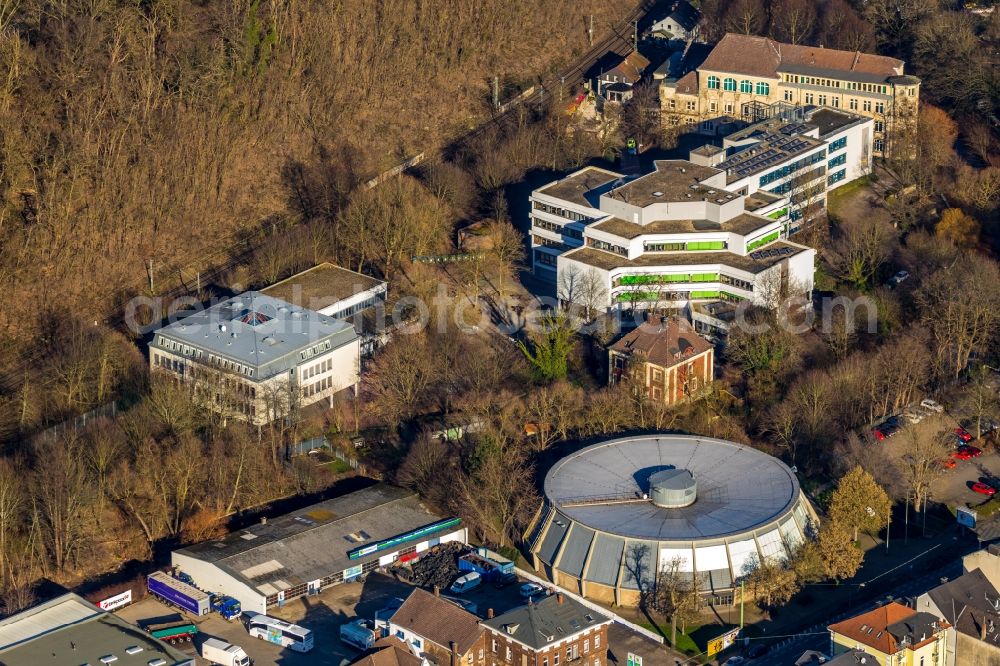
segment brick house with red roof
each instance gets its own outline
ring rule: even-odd
[[[609,383],[614,384],[631,377],[653,402],[669,406],[691,398],[714,379],[714,348],[708,341],[701,337],[685,319],[671,315],[656,321],[646,322],[621,338],[609,347]]]

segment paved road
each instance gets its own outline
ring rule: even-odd
[[[830,618],[822,623],[803,630],[797,637],[785,639],[763,656],[748,663],[754,666],[790,666],[807,650],[816,650],[826,654],[830,648],[830,638],[825,626],[840,620],[872,609],[882,604],[888,595],[898,599],[906,597],[914,597],[939,584],[942,578],[954,578],[962,574],[960,559],[956,554],[956,558],[945,565],[912,579],[889,590],[877,600],[856,607],[852,610]]]

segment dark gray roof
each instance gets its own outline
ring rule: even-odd
[[[559,593],[548,596],[536,603],[531,603],[516,608],[492,619],[481,621],[486,626],[500,634],[507,636],[535,650],[540,650],[588,628],[611,622],[608,617],[584,605],[565,594]]]
[[[825,662],[825,666],[857,666],[861,665],[868,666],[878,666],[878,662],[875,657],[862,650],[851,650],[835,657],[832,660]]]
[[[4,619],[0,625],[0,662],[6,666],[78,666],[85,663],[100,664],[102,657],[115,656],[115,666],[144,666],[159,658],[168,666],[194,663],[193,659],[149,635],[137,627],[109,613],[102,611],[75,594],[67,594]]]
[[[932,637],[941,630],[938,626],[940,619],[936,615],[921,611],[900,621],[888,625],[886,629],[888,633],[894,637],[898,643],[902,644],[904,640],[911,646],[916,646]]]
[[[156,331],[150,346],[193,357],[197,362],[208,363],[207,355],[212,354],[254,369],[251,380],[260,381],[297,366],[302,352],[322,342],[330,341],[333,350],[357,340],[357,335],[352,325],[291,304],[260,292],[250,291],[196,311]],[[189,348],[187,354],[172,348],[170,342]],[[204,355],[201,359],[191,355],[191,349],[202,351]]]
[[[947,621],[958,631],[980,640],[982,627],[994,627],[993,633],[987,632],[987,640],[1000,645],[1000,594],[981,570],[976,569],[928,591],[927,594]]]
[[[427,526],[442,519],[422,505],[414,492],[378,483],[373,486],[313,505],[229,535],[221,540],[205,542],[181,549],[177,553],[212,563],[265,594],[271,594],[288,586],[319,579],[378,558],[386,553],[375,552],[352,560],[348,554],[350,550]],[[422,539],[430,539],[458,529],[454,526],[426,534]]]
[[[701,18],[701,13],[685,0],[679,0],[675,5],[668,17],[672,19],[686,30],[691,31],[696,27]]]

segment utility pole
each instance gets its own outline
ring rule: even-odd
[[[740,585],[740,629],[742,630],[744,626],[744,582],[745,581],[741,580]]]
[[[147,269],[149,284],[149,290],[151,294],[154,292],[154,283],[153,264],[153,260],[151,257],[147,262]]]
[[[500,106],[499,95],[499,77],[494,75],[493,80],[493,103],[494,109],[498,111]]]
[[[888,553],[890,542],[890,537],[891,515],[891,501],[889,507],[887,511],[887,520],[886,543],[886,550]]]
[[[589,17],[589,23],[588,32],[589,44],[592,48],[593,44],[594,20],[593,13]]]
[[[564,90],[565,76],[560,76],[559,100],[562,101],[564,98]]]

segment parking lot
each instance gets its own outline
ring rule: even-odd
[[[349,663],[361,653],[339,641],[339,626],[358,617],[371,618],[393,598],[405,598],[413,587],[384,574],[372,573],[364,583],[347,583],[328,588],[318,595],[296,599],[279,608],[269,609],[268,614],[311,630],[314,635],[314,649],[305,655],[256,639],[252,639],[240,621],[227,622],[215,613],[196,620],[200,632],[193,644],[176,646],[184,652],[195,655],[197,646],[207,638],[214,637],[242,647],[258,666],[341,666]],[[484,618],[489,607],[499,614],[523,603],[518,594],[518,585],[512,585],[500,590],[485,584],[462,595],[461,599],[474,603],[478,614]],[[124,620],[141,625],[177,618],[178,612],[152,598],[147,598],[116,612]],[[199,657],[197,664],[209,664]]]
[[[946,470],[937,478],[931,488],[931,500],[953,507],[963,507],[967,504],[974,506],[988,500],[988,497],[971,491],[972,484],[978,482],[986,483],[995,488],[1000,488],[1000,454],[994,451],[984,451],[981,456],[964,461],[958,460],[954,469]],[[981,446],[981,442],[973,441],[972,445]]]

